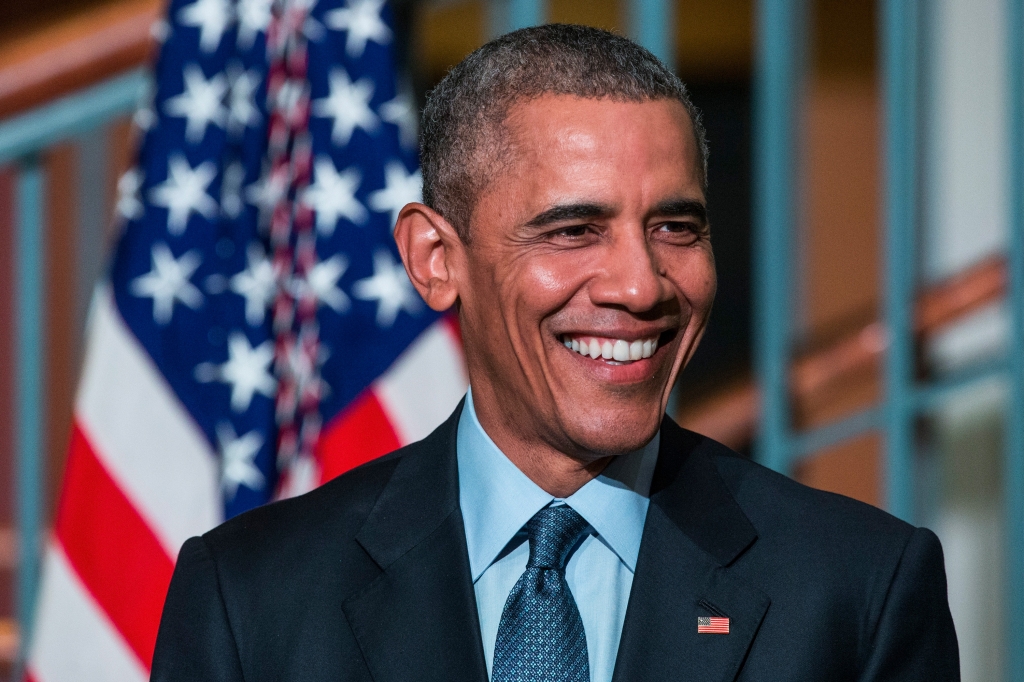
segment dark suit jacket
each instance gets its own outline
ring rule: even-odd
[[[615,669],[615,682],[656,681],[917,680],[931,682],[959,679],[957,642],[948,606],[942,554],[938,538],[862,503],[807,488],[738,456],[717,442],[684,430],[666,418],[641,547]],[[157,682],[429,682],[486,681],[486,673],[459,501],[455,446],[459,410],[428,438],[350,472],[304,496],[250,511],[183,545],[166,602],[154,657],[152,679]],[[730,634],[697,634],[696,617],[721,613],[731,618]]]

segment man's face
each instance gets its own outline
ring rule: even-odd
[[[629,451],[645,444],[658,429],[673,381],[695,349],[707,321],[716,286],[695,138],[684,106],[672,100],[631,103],[551,95],[513,107],[508,120],[512,153],[507,167],[491,180],[475,205],[459,274],[460,319],[477,409],[487,430],[512,429],[521,440],[539,442],[582,460]]]

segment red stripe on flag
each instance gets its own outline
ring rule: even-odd
[[[321,467],[321,484],[359,465],[399,448],[401,444],[387,416],[372,390],[366,390],[325,427],[317,444],[315,453]]]
[[[76,422],[73,431],[55,530],[70,562],[85,585],[140,660],[148,669],[151,665],[161,613],[173,570],[173,562],[152,531],[103,466]]]
[[[458,316],[454,311],[445,315],[442,319],[446,329],[456,342],[458,348],[462,349],[462,339],[461,328]]]

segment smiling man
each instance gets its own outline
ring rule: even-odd
[[[595,682],[646,680],[958,680],[957,641],[948,609],[941,547],[934,535],[857,502],[800,486],[665,418],[670,388],[702,338],[716,283],[705,192],[707,150],[700,121],[682,83],[649,53],[622,37],[580,26],[551,25],[518,31],[485,45],[456,67],[430,95],[423,119],[424,203],[407,205],[394,233],[411,282],[432,308],[458,310],[472,389],[450,419],[428,438],[344,475],[306,496],[250,512],[184,545],[168,596],[153,666],[154,681],[216,680]]]

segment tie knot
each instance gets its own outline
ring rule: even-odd
[[[526,524],[530,546],[529,568],[538,568],[564,570],[569,553],[589,527],[587,521],[568,505],[546,507],[535,514]]]

